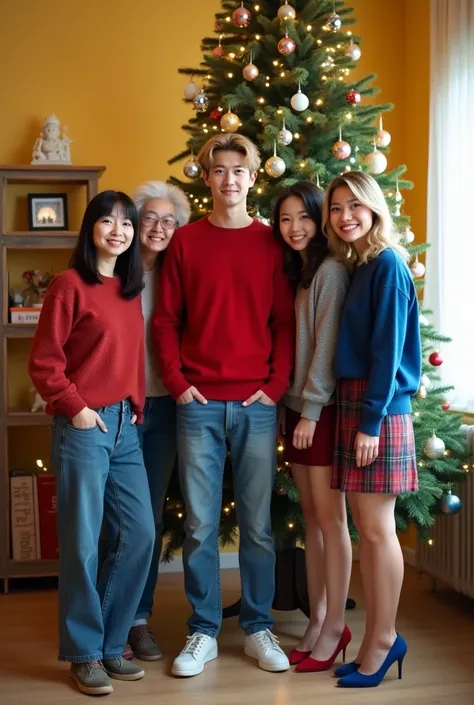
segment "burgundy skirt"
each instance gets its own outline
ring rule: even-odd
[[[367,467],[357,467],[354,446],[355,438],[359,428],[361,415],[361,405],[367,386],[367,381],[358,379],[345,379],[338,382],[337,397],[337,415],[335,448],[333,472],[331,487],[349,493],[366,493],[399,494],[418,491],[418,482],[415,443],[411,414],[388,415],[383,419],[380,432],[378,457]]]
[[[331,466],[333,462],[335,439],[336,417],[336,406],[332,405],[323,408],[313,436],[312,446],[310,448],[301,450],[294,447],[293,442],[293,433],[301,417],[300,413],[286,407],[286,438],[284,456],[286,462],[304,465],[319,466]]]

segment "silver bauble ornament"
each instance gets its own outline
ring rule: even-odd
[[[361,51],[360,47],[356,44],[355,43],[351,43],[346,47],[345,51],[345,55],[353,61],[357,61],[360,59],[361,55]]]
[[[202,89],[199,93],[195,98],[193,102],[195,107],[198,112],[204,112],[208,109],[209,100],[205,94]]]
[[[295,10],[292,6],[288,4],[288,0],[285,0],[285,4],[281,5],[279,9],[277,15],[280,20],[294,20],[296,16]]]
[[[274,155],[269,158],[265,163],[264,167],[266,172],[270,177],[275,178],[282,176],[286,169],[285,162],[279,156]]]
[[[376,143],[377,145],[382,147],[386,147],[390,144],[391,140],[391,134],[387,131],[382,129],[377,131]]]
[[[435,432],[433,432],[433,435],[427,439],[424,445],[424,452],[427,457],[431,459],[437,459],[441,457],[445,451],[445,444],[442,439],[436,436]]]
[[[351,153],[351,146],[346,142],[342,140],[338,140],[332,147],[332,152],[334,157],[340,160],[343,160],[349,157]]]
[[[244,7],[243,2],[241,7],[237,8],[232,15],[232,19],[235,24],[240,27],[247,27],[251,19],[251,14],[248,9]]]
[[[279,40],[277,47],[279,52],[283,55],[288,55],[294,52],[296,48],[296,44],[295,44],[294,40],[286,36]]]
[[[240,125],[240,120],[238,116],[230,111],[223,115],[220,121],[220,125],[222,129],[226,132],[235,132],[239,129]]]
[[[192,156],[191,158],[186,161],[183,167],[183,171],[186,176],[191,179],[195,179],[201,175],[201,168],[196,159]]]
[[[184,95],[187,100],[193,100],[197,96],[199,92],[199,88],[195,82],[193,81],[192,81],[186,85],[184,89]]]
[[[248,81],[253,81],[258,77],[259,73],[257,66],[252,63],[248,63],[243,69],[243,74],[244,78]]]
[[[462,506],[460,498],[452,494],[451,490],[450,490],[442,497],[440,507],[442,512],[446,514],[455,514],[459,512]]]
[[[329,17],[326,23],[326,25],[330,31],[334,32],[338,32],[341,29],[342,23],[341,19],[337,13],[332,13]]]
[[[385,154],[376,149],[368,154],[366,158],[366,162],[368,167],[371,174],[380,174],[384,172],[387,166],[387,159]]]
[[[297,93],[293,95],[290,102],[292,108],[296,111],[302,112],[308,108],[309,104],[309,98],[305,94],[301,92],[300,88]]]
[[[280,145],[287,146],[291,143],[293,139],[293,135],[289,130],[284,127],[278,132],[277,136],[277,140]]]

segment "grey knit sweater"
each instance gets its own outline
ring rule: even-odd
[[[318,421],[323,407],[333,404],[335,400],[335,381],[332,370],[340,319],[345,298],[349,285],[349,272],[343,264],[328,256],[319,267],[311,283],[310,287],[306,289],[299,287],[295,300],[296,322],[296,352],[294,378],[293,383],[284,398],[284,403],[305,418]]]

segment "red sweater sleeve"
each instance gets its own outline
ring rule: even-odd
[[[191,386],[182,373],[182,366],[180,354],[180,337],[185,309],[185,302],[181,274],[181,252],[178,239],[173,239],[168,247],[160,275],[159,286],[156,309],[152,319],[151,332],[156,353],[160,372],[164,385],[171,395],[176,399]]]
[[[138,357],[138,369],[137,392],[137,397],[133,396],[131,398],[131,411],[137,415],[137,424],[141,424],[143,421],[143,412],[145,400],[145,361],[144,336],[140,342]]]
[[[275,271],[274,276],[273,302],[270,326],[272,337],[272,354],[269,381],[260,388],[277,404],[288,388],[290,383],[290,375],[294,366],[295,343],[295,324],[294,299],[289,280],[283,269],[283,256]]]
[[[42,308],[29,359],[29,373],[35,387],[41,398],[49,404],[55,413],[64,413],[71,419],[87,406],[85,402],[78,393],[75,385],[67,377],[65,373],[67,363],[63,348],[70,335],[73,322],[73,311],[51,290],[46,296]]]

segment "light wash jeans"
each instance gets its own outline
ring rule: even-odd
[[[152,613],[153,599],[157,581],[159,565],[162,547],[163,513],[167,490],[176,460],[177,453],[176,432],[176,404],[170,395],[160,397],[150,397],[146,399],[144,410],[144,422],[137,427],[139,441],[142,449],[149,484],[156,534],[153,556],[145,587],[134,619],[148,619]]]
[[[107,434],[96,427],[89,429],[75,429],[64,415],[53,419],[52,450],[52,465],[56,476],[59,544],[59,660],[82,662],[120,657],[144,587],[152,556],[155,533],[150,494],[136,427],[131,424],[131,412],[128,400],[97,410],[107,426]],[[108,535],[108,553],[97,578],[99,537],[103,521]]]
[[[249,407],[243,407],[240,401],[210,401],[204,406],[195,400],[188,404],[177,406],[178,448],[180,485],[186,507],[185,538],[183,550],[185,589],[194,612],[188,622],[191,633],[200,632],[215,637],[220,630],[222,615],[218,534],[221,512],[223,473],[228,441],[231,453],[235,506],[240,533],[239,559],[241,578],[241,606],[239,623],[247,635],[273,626],[270,614],[275,588],[275,554],[271,526],[270,507],[276,464],[276,423],[277,407],[265,405],[257,401]]]

